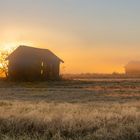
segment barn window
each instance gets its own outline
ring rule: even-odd
[[[44,65],[44,63],[42,61],[41,64],[42,68]]]
[[[43,70],[44,64],[45,63],[41,62],[41,74],[42,76],[44,71]]]
[[[43,70],[41,68],[41,75],[43,75]]]

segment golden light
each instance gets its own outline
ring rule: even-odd
[[[5,42],[0,44],[0,50],[5,51],[11,52],[12,51],[18,47],[20,45],[25,45],[32,46],[33,44],[33,43],[26,41],[18,41],[20,42],[14,41],[16,42]]]
[[[4,51],[6,51],[10,52],[16,48],[17,44],[11,43],[6,43],[0,46],[3,46],[0,48]]]

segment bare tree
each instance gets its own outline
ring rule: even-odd
[[[7,79],[8,75],[8,61],[6,59],[10,53],[9,51],[1,51],[0,54],[0,74],[3,75],[3,73],[6,77]]]
[[[12,52],[16,49],[14,48],[10,48],[12,49],[4,50],[0,50],[0,75],[4,75],[7,79],[8,77],[8,60],[6,59],[11,53]]]

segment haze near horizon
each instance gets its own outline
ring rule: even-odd
[[[108,73],[117,72],[124,73],[124,65],[133,60],[140,60],[140,29],[139,27],[140,23],[140,19],[139,15],[140,11],[139,7],[140,5],[140,1],[136,0],[116,0],[73,0],[15,0],[5,0],[0,2],[0,8],[1,10],[0,15],[1,19],[0,28],[1,32],[0,33],[0,48],[10,48],[21,44],[37,47],[46,48],[51,50],[65,61],[65,64],[61,67],[66,66],[64,71],[62,67],[62,72],[67,73],[84,73],[88,72],[95,73]]]

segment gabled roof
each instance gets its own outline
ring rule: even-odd
[[[140,68],[140,61],[131,61],[124,67],[127,68]]]
[[[37,48],[28,46],[21,45],[11,53],[6,59],[9,60],[14,57],[17,56],[21,56],[22,54],[23,57],[27,57],[25,55],[27,54],[33,56],[34,56],[38,58],[46,58],[44,59],[48,58],[55,59],[63,63],[65,62],[57,56],[52,52],[50,50],[46,49]]]

